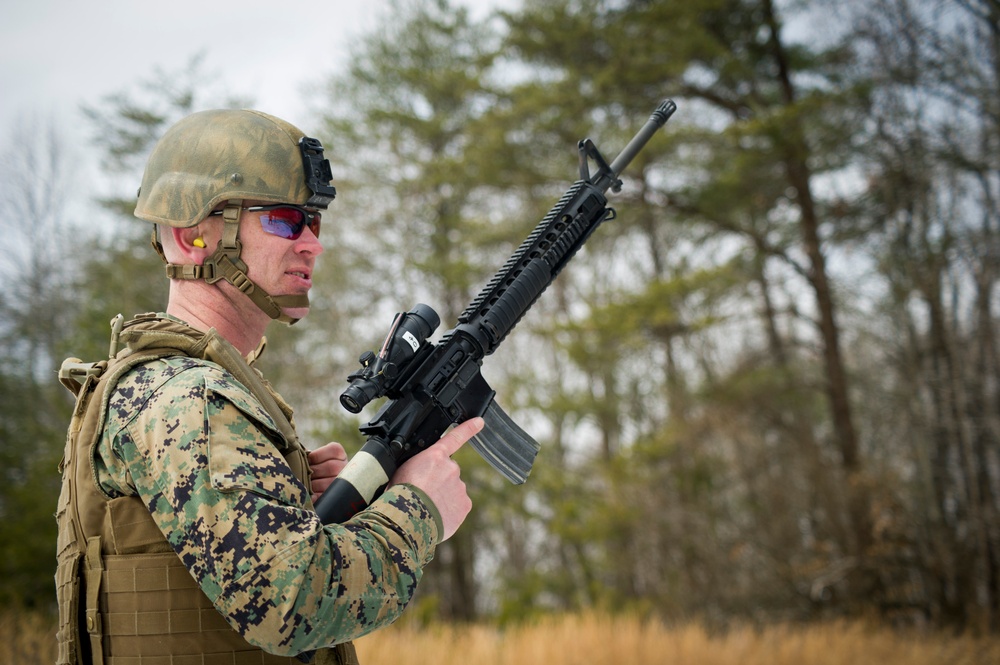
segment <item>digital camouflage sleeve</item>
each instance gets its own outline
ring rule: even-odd
[[[160,530],[214,605],[249,643],[273,653],[290,655],[353,639],[392,622],[404,610],[440,537],[440,515],[423,493],[409,486],[395,486],[345,525],[323,525],[310,507],[307,489],[295,476],[278,449],[281,442],[272,421],[256,400],[222,368],[203,360],[177,356],[139,366],[122,379],[109,403],[105,429],[95,454],[95,471],[100,488],[111,496],[138,496],[147,506]]]

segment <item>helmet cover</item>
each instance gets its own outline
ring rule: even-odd
[[[181,228],[196,225],[223,201],[239,199],[269,203],[290,203],[325,208],[336,194],[330,183],[329,161],[322,159],[322,147],[318,140],[306,137],[302,131],[284,120],[254,110],[211,110],[191,114],[173,125],[155,146],[148,160],[139,192],[135,216],[146,221]]]

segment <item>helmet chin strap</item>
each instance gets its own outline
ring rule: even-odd
[[[166,264],[167,277],[173,279],[202,279],[208,283],[213,284],[224,279],[243,293],[260,309],[272,319],[291,325],[299,320],[283,313],[282,307],[303,308],[309,307],[308,294],[294,295],[271,296],[248,277],[246,264],[240,257],[242,246],[238,238],[239,224],[243,202],[240,198],[228,201],[222,215],[224,223],[222,238],[213,253],[204,261],[203,265],[182,265],[172,264],[167,261],[154,229],[153,245]]]

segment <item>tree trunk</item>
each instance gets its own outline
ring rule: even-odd
[[[802,127],[792,120],[785,135],[785,170],[789,183],[794,189],[799,210],[803,246],[809,260],[809,281],[815,295],[822,346],[827,398],[829,403],[836,444],[840,454],[852,531],[852,540],[844,544],[846,553],[857,560],[863,578],[855,581],[854,597],[861,599],[870,592],[874,577],[866,572],[865,556],[872,542],[869,507],[870,495],[863,477],[857,436],[852,415],[847,374],[841,351],[834,298],[830,284],[820,232],[820,222],[811,187],[812,174],[807,162],[810,152]],[[780,28],[771,0],[762,0],[766,23],[770,31],[772,53],[776,63],[785,106],[790,107],[796,103],[796,93],[786,52],[780,36]]]

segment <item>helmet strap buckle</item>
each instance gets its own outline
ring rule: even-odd
[[[204,267],[203,278],[207,283],[212,284],[224,278],[235,285],[236,281],[250,281],[246,275],[247,267],[240,257],[242,245],[238,238],[240,218],[242,213],[242,199],[229,200],[222,213],[224,223],[222,236],[220,241],[212,254],[204,260]]]

